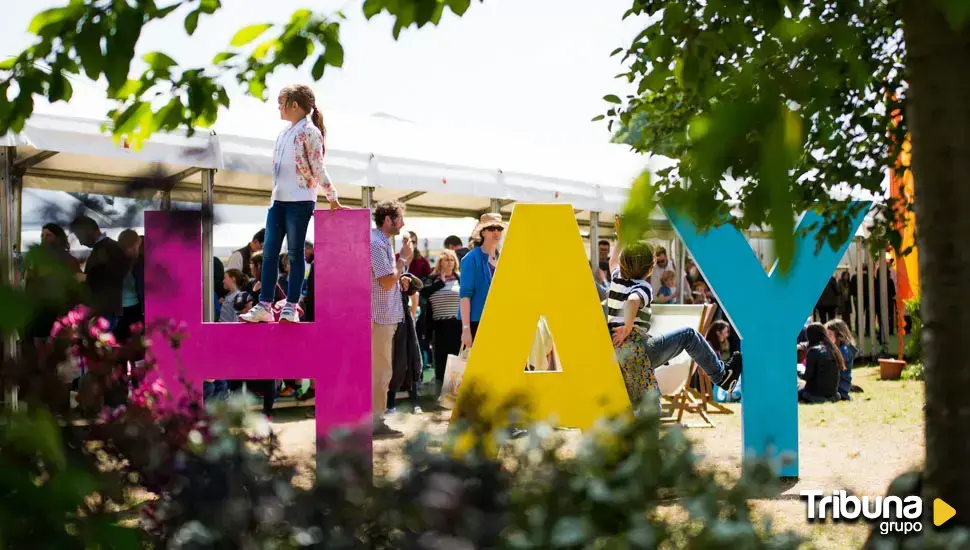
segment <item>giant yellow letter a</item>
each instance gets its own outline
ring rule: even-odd
[[[616,359],[573,210],[569,205],[516,205],[462,384],[462,393],[469,388],[484,392],[493,405],[516,394],[527,395],[536,420],[555,418],[560,426],[588,428],[600,417],[630,409],[630,402]],[[561,372],[525,372],[540,316],[545,316],[556,347]],[[460,416],[461,394],[455,416]]]

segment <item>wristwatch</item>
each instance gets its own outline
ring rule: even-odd
[[[471,328],[470,325],[463,325],[462,328],[465,329],[469,329]]]

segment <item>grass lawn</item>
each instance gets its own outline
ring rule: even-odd
[[[864,393],[853,394],[853,402],[799,406],[800,478],[795,482],[786,484],[783,493],[775,498],[752,502],[757,515],[765,519],[770,518],[775,529],[795,531],[810,539],[815,548],[860,548],[868,533],[868,524],[839,524],[809,525],[806,521],[805,503],[799,496],[799,491],[846,489],[861,495],[882,495],[896,476],[921,465],[925,455],[923,414],[924,392],[922,382],[879,381],[877,367],[856,367],[853,381],[864,389]],[[735,479],[740,475],[741,439],[740,404],[728,404],[735,413],[711,415],[718,428],[690,428],[687,433],[696,443],[705,465]],[[302,413],[280,411],[273,426],[279,431],[285,453],[306,466],[302,482],[310,484],[314,435],[313,421],[304,419]],[[410,435],[423,431],[435,434],[445,433],[449,413],[426,413],[419,415],[399,413],[389,417],[388,423]],[[375,441],[375,471],[380,475],[395,475],[403,465],[402,455],[405,439]]]

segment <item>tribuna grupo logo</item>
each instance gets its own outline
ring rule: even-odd
[[[898,497],[866,496],[858,497],[847,494],[845,490],[834,491],[829,495],[820,490],[800,491],[800,496],[806,500],[808,522],[823,522],[829,519],[849,522],[864,519],[872,523],[878,523],[880,533],[884,535],[891,533],[909,534],[922,531],[923,499],[917,496]]]

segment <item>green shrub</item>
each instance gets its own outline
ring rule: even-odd
[[[923,363],[916,363],[907,366],[902,372],[901,379],[913,381],[920,381],[924,380],[924,367]]]
[[[921,330],[922,326],[921,309],[921,300],[919,296],[913,299],[906,301],[905,305],[907,314],[911,317],[911,323],[910,336],[906,348],[906,356],[912,361],[922,363],[923,359],[923,355],[921,341]]]

